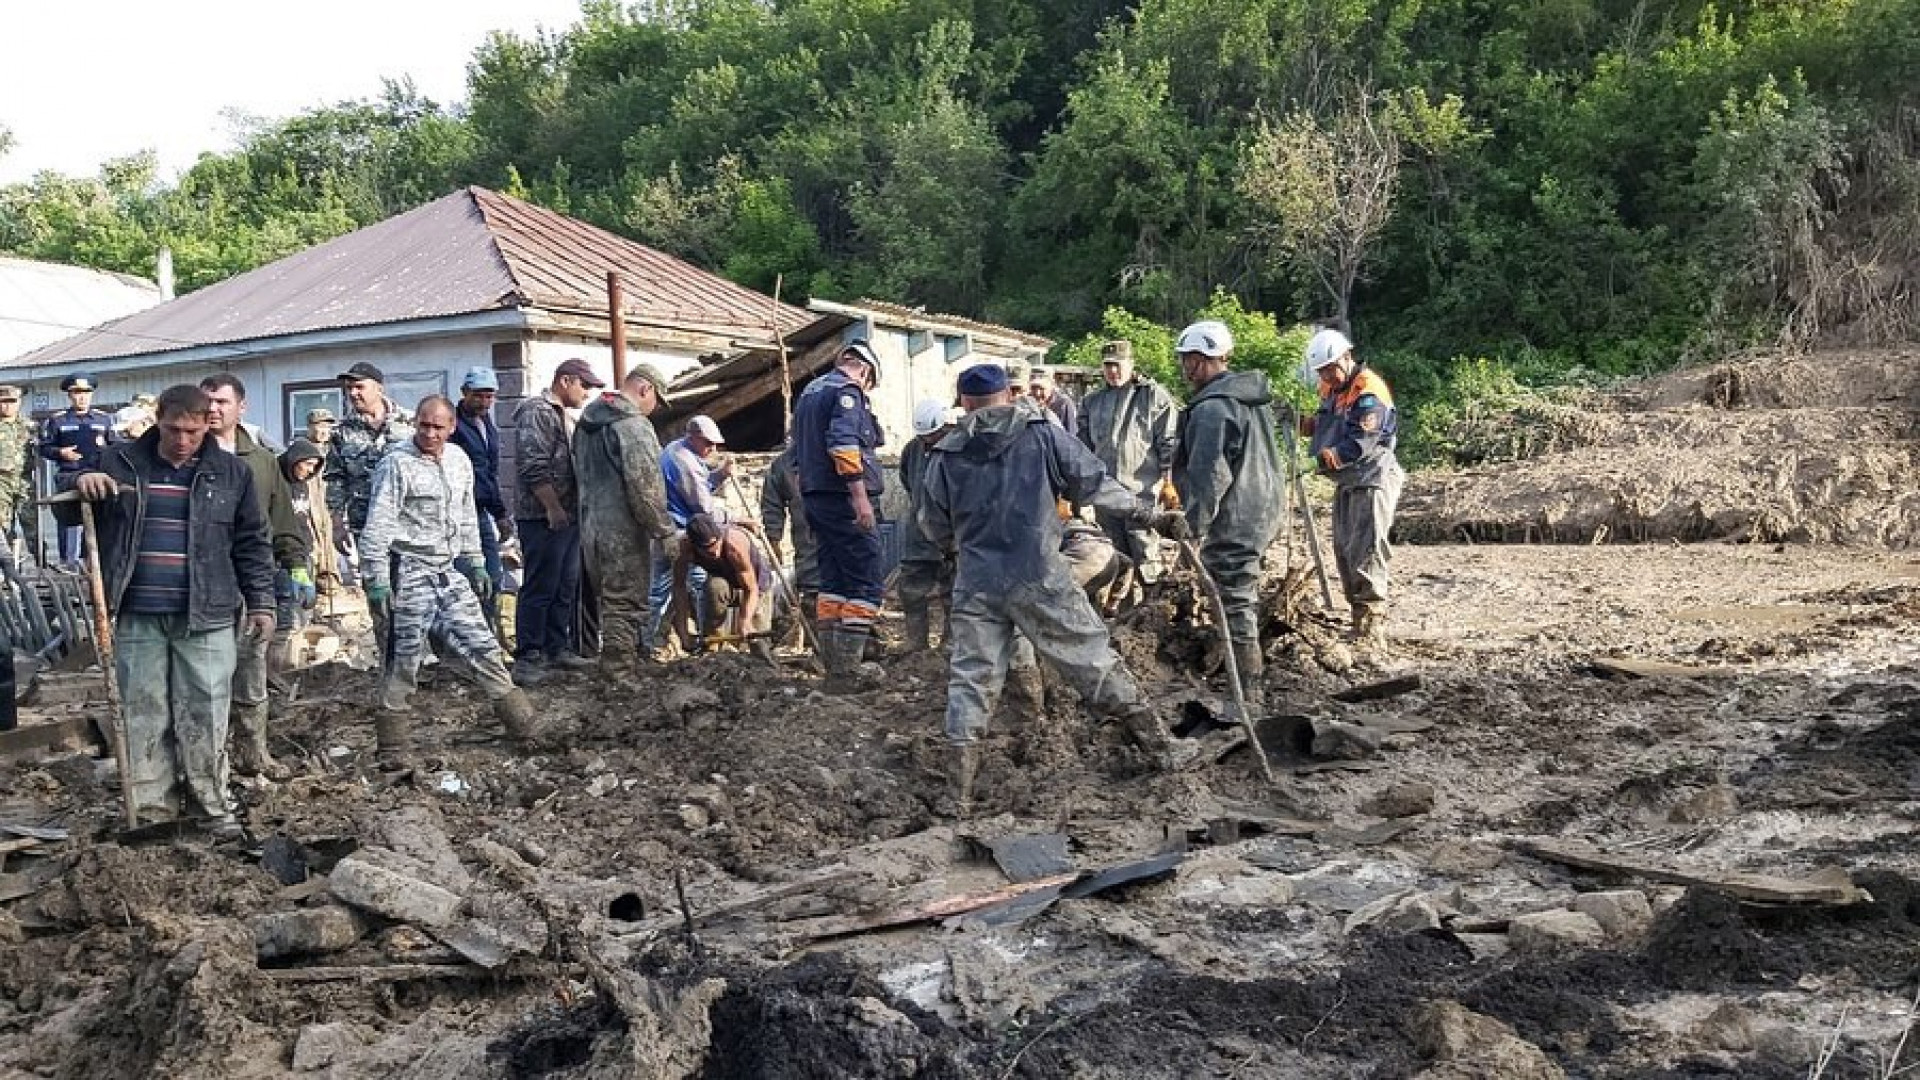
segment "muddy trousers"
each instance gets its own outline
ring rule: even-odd
[[[649,598],[655,546],[637,532],[596,527],[590,520],[582,525],[583,548],[588,576],[597,594],[600,608],[601,657],[616,666],[637,663],[641,658],[642,643],[653,645],[653,614]]]
[[[434,569],[404,557],[398,561],[393,583],[390,659],[381,694],[381,707],[392,710],[405,709],[407,698],[417,686],[418,670],[429,635],[463,661],[490,701],[499,700],[514,689],[502,658],[500,646],[487,622],[473,588],[460,573],[450,568]]]
[[[1055,579],[1019,586],[1005,594],[955,594],[951,623],[950,672],[945,730],[948,741],[965,744],[984,735],[992,705],[1000,693],[1022,637],[1093,710],[1104,715],[1118,714],[1141,699],[1138,687],[1114,650],[1106,627],[1078,586],[1063,575]]]
[[[1340,487],[1335,492],[1332,511],[1332,546],[1344,596],[1355,610],[1371,605],[1384,605],[1389,598],[1391,553],[1389,535],[1405,476],[1397,464],[1381,470],[1379,485]]]
[[[924,626],[932,629],[932,609],[936,602],[946,604],[950,611],[954,569],[953,561],[943,559],[913,559],[900,562],[896,586],[899,605],[910,629],[909,646],[924,642],[924,638],[915,627]]]
[[[1248,545],[1230,542],[1216,542],[1210,538],[1199,550],[1201,564],[1220,590],[1229,636],[1236,645],[1258,645],[1258,587],[1262,561],[1260,553]]]
[[[234,626],[196,632],[189,630],[187,615],[154,615],[122,612],[115,626],[115,667],[122,694],[128,758],[128,791],[136,812],[167,818],[185,813],[225,819],[230,813],[227,800],[229,769],[226,749],[238,637]]]

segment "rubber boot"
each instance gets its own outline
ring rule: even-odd
[[[1265,680],[1263,652],[1258,642],[1234,642],[1233,653],[1244,697],[1249,707],[1256,710],[1263,704]]]
[[[1003,713],[1010,721],[1030,723],[1039,717],[1045,708],[1044,681],[1042,671],[1037,665],[1011,669],[1008,674],[1003,701]]]
[[[275,781],[285,781],[292,776],[291,770],[274,759],[269,752],[267,738],[268,703],[261,702],[247,705],[237,704],[232,708],[232,751],[231,762],[233,771],[243,776],[264,778]]]
[[[543,743],[543,735],[534,706],[523,690],[516,688],[492,702],[495,713],[509,737],[515,741],[526,746],[537,746]]]
[[[931,620],[930,613],[926,608],[915,611],[905,612],[903,630],[904,636],[903,647],[904,655],[909,658],[929,650],[931,646]]]
[[[1352,642],[1358,658],[1375,666],[1386,664],[1391,659],[1389,643],[1384,630],[1384,624],[1386,612],[1385,605],[1380,603],[1369,603],[1355,606],[1353,617]]]
[[[1195,739],[1175,739],[1149,705],[1142,703],[1128,707],[1118,714],[1118,718],[1140,747],[1154,761],[1155,767],[1163,771],[1181,771],[1198,765],[1202,760],[1201,747]]]
[[[867,647],[872,638],[869,633],[836,628],[823,634],[822,643],[827,659],[827,677],[822,689],[828,694],[849,694],[868,689],[870,685],[865,657]]]
[[[375,712],[374,719],[376,739],[376,761],[383,770],[393,772],[404,771],[413,767],[413,754],[409,713],[397,710],[383,708]]]
[[[971,818],[973,807],[973,794],[981,751],[978,742],[971,742],[953,744],[954,754],[952,780],[952,796],[955,816],[962,819]]]

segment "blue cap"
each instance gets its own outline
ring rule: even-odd
[[[971,397],[984,397],[1006,390],[1009,385],[1008,371],[1001,364],[994,362],[978,364],[963,371],[959,377],[957,385],[960,394]]]
[[[476,366],[468,369],[461,384],[462,390],[487,390],[498,391],[499,387],[498,380],[495,372],[491,367],[483,366]]]

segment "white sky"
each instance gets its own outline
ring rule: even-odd
[[[383,77],[411,76],[422,94],[443,104],[465,100],[466,65],[491,29],[530,35],[539,27],[561,32],[578,21],[580,0],[342,0],[300,5],[265,0],[0,0],[0,126],[12,129],[15,147],[0,158],[0,183],[21,181],[44,169],[91,177],[105,160],[152,148],[159,154],[161,177],[170,182],[206,151],[227,150],[233,145],[226,109],[278,120],[315,106],[377,96]]]

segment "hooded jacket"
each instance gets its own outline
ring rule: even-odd
[[[667,509],[667,496],[660,467],[661,448],[653,425],[630,400],[618,394],[608,394],[587,404],[575,429],[571,454],[584,530],[616,530],[639,542],[671,536],[676,529]]]
[[[232,452],[253,474],[255,491],[268,520],[275,563],[279,568],[289,569],[305,565],[308,554],[308,546],[302,529],[292,510],[291,493],[279,468],[274,450],[243,424],[235,428],[235,447]]]
[[[323,531],[319,526],[326,522],[316,520],[315,511],[324,517],[326,511],[319,473],[304,481],[294,478],[293,467],[303,461],[324,461],[325,455],[314,443],[302,437],[295,439],[278,457],[279,474],[288,495],[289,510],[296,527],[298,546],[293,563],[280,558],[280,565],[286,569],[311,569],[312,552],[330,543],[330,528]],[[280,557],[280,540],[276,535],[276,559]]]
[[[1199,390],[1181,415],[1178,450],[1174,462],[1174,481],[1194,536],[1206,547],[1228,546],[1249,551],[1257,558],[1271,542],[1284,509],[1284,487],[1275,440],[1271,390],[1264,372],[1223,372]]]
[[[1057,508],[1058,498],[1124,515],[1136,509],[1136,500],[1108,475],[1102,463],[1032,400],[1022,399],[1011,404],[976,410],[934,445],[921,496],[916,501],[920,526],[931,543],[957,551],[955,594],[1005,594],[1022,585],[1057,579],[1071,585],[1071,570],[1061,554],[1063,527]]]

